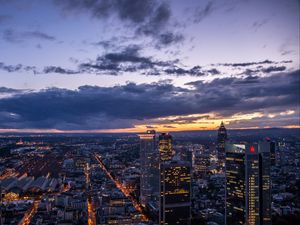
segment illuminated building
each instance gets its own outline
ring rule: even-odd
[[[163,162],[171,160],[173,155],[172,148],[172,137],[171,135],[166,133],[161,133],[163,134],[159,135],[159,148],[160,158],[160,162]]]
[[[226,207],[225,211],[226,217],[226,224],[229,225],[243,224],[252,225],[260,225],[271,224],[271,206],[270,183],[270,142],[261,142],[263,143],[249,145],[241,144],[226,144]]]
[[[191,218],[191,170],[189,162],[185,163],[176,161],[169,161],[161,164],[160,173],[160,202],[159,225],[189,225]]]
[[[156,145],[155,134],[155,130],[148,130],[147,133],[139,134],[140,140],[140,161],[141,165],[140,188],[140,201],[143,206],[145,206],[151,201],[158,201],[159,191],[159,177],[158,150]]]
[[[228,138],[227,135],[227,131],[225,127],[223,122],[222,121],[218,130],[217,144],[217,148],[218,158],[222,168],[224,168],[225,158],[225,142],[226,142]]]
[[[210,158],[209,159],[209,154],[205,153],[203,149],[201,149],[195,148],[197,149],[193,149],[192,159],[193,177],[196,179],[202,179],[206,177],[208,170]]]

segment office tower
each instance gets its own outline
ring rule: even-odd
[[[159,135],[159,148],[160,158],[160,162],[163,162],[171,160],[173,155],[172,148],[172,136],[170,134],[166,133],[161,133],[163,134]]]
[[[190,163],[187,162],[185,163],[177,161],[169,161],[161,164],[160,171],[160,202],[159,225],[189,225],[191,221],[191,172]]]
[[[200,148],[195,148],[193,149],[192,162],[193,178],[198,179],[204,179],[206,176],[209,169],[208,169],[210,161],[210,156],[209,152],[205,152],[205,151],[204,147],[198,147]]]
[[[221,166],[221,168],[224,168],[225,158],[225,142],[226,142],[228,137],[227,136],[227,131],[225,127],[223,122],[222,121],[218,130],[217,145],[217,150],[219,163]]]
[[[149,130],[143,134],[139,134],[140,140],[140,162],[141,166],[140,187],[140,201],[143,206],[145,206],[151,201],[158,201],[159,193],[159,167],[158,150],[156,144],[156,138],[155,140],[156,135],[154,130]]]
[[[263,143],[249,145],[241,144],[232,144],[226,143],[226,207],[225,211],[226,217],[226,224],[229,225],[243,224],[252,225],[262,225],[271,224],[271,206],[270,183],[270,143],[265,142]]]

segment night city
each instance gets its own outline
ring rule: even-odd
[[[4,0],[0,0],[0,225],[264,225],[300,225],[300,0]]]

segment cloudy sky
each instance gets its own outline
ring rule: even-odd
[[[171,0],[167,1],[147,0],[0,0],[0,132],[12,131],[65,132],[102,132],[143,131],[149,128],[165,131],[215,129],[222,120],[229,128],[299,127],[299,88],[300,84],[299,59],[299,0],[184,0]]]

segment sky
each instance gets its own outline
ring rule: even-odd
[[[299,127],[300,77],[299,52],[300,0],[184,0],[43,0],[0,0],[0,132],[141,132],[151,128],[160,131],[204,130],[216,129],[223,120],[226,127],[232,129],[265,128],[276,127],[294,128]]]

